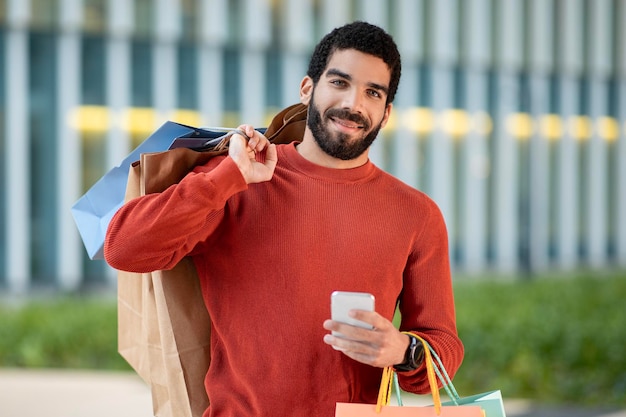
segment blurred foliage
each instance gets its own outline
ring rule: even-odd
[[[0,307],[0,366],[105,369],[125,370],[130,368],[117,353],[117,313],[115,301],[85,298],[64,298],[62,299],[39,300],[15,305],[4,305]]]
[[[454,285],[459,333],[466,350],[465,359],[454,380],[460,394],[465,396],[500,388],[505,398],[527,398],[545,402],[591,405],[626,406],[626,308],[626,272],[600,275],[588,274],[566,277],[543,276],[531,279],[470,279],[455,277]],[[21,367],[56,367],[124,370],[131,369],[117,353],[116,301],[97,298],[73,297],[64,299],[34,300],[21,304],[0,306],[0,366]]]
[[[455,287],[458,329],[466,349],[465,359],[455,378],[455,387],[465,395],[501,388],[504,397],[530,398],[544,402],[563,402],[578,404],[626,405],[626,310],[623,303],[626,298],[626,272],[594,276],[590,274],[572,277],[544,277],[506,282],[493,280],[477,282],[455,280]]]

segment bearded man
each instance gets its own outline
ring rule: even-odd
[[[463,346],[457,335],[446,229],[440,210],[430,198],[376,167],[367,157],[372,143],[388,121],[401,74],[400,54],[391,36],[379,27],[363,22],[355,22],[333,30],[315,47],[307,73],[300,85],[300,101],[309,107],[304,137],[290,144],[273,145],[249,124],[238,127],[248,138],[236,133],[231,139],[228,155],[214,158],[163,192],[144,196],[127,202],[111,220],[105,244],[105,258],[113,268],[141,273],[172,268],[185,256],[191,256],[199,274],[205,303],[212,321],[211,362],[204,384],[211,404],[203,416],[318,416],[333,417],[336,402],[376,402],[383,367],[395,366],[402,389],[415,393],[429,393],[426,370],[415,338],[402,332],[412,332],[426,339],[439,354],[449,374],[454,375],[463,358]],[[376,299],[376,312],[353,310],[351,317],[371,325],[371,330],[330,320],[330,294],[335,290],[372,293]],[[397,307],[402,315],[399,330],[391,322]]]

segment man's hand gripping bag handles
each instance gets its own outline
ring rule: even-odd
[[[203,301],[196,269],[191,259],[185,258],[171,270],[140,274],[118,271],[118,351],[151,388],[154,415],[160,417],[200,417],[209,405],[204,386],[204,380],[210,361],[210,336],[211,322]],[[210,158],[227,152],[228,137],[209,151],[202,152],[181,148],[163,152],[142,154],[140,160],[130,166],[125,201],[138,196],[162,191],[179,181],[196,166],[206,163]],[[285,143],[302,139],[306,120],[306,107],[299,104],[284,109],[272,121],[265,133],[272,143]]]
[[[428,378],[434,405],[427,407],[403,406],[401,399],[396,375],[392,367],[384,368],[377,404],[337,403],[335,417],[468,417],[506,417],[500,391],[495,391],[461,399],[454,387],[440,359],[437,354],[427,341],[414,333],[410,333],[423,343]],[[451,401],[442,404],[439,394],[437,379],[438,377]],[[389,406],[392,388],[392,382],[394,382],[399,406]]]

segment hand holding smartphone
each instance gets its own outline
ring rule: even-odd
[[[370,329],[374,328],[369,324],[355,319],[347,315],[349,311],[354,309],[370,311],[374,311],[375,299],[372,294],[360,292],[354,292],[334,291],[331,295],[331,316],[332,320],[363,328]],[[333,336],[342,337],[343,335],[337,332],[333,331]]]

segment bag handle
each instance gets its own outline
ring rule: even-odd
[[[424,347],[424,358],[426,366],[428,379],[432,394],[435,411],[437,415],[441,415],[441,399],[437,382],[437,378],[441,381],[446,392],[456,406],[460,398],[440,358],[436,352],[424,338],[412,332],[401,332],[414,337],[420,341]],[[399,393],[399,386],[396,374],[391,366],[384,368],[376,406],[376,412],[380,413],[383,406],[389,405],[392,388],[392,380],[396,388],[396,392],[398,396],[398,404],[402,405],[401,399]]]
[[[437,362],[435,365],[434,369],[446,392],[455,405],[459,405],[458,402],[461,399],[453,384],[451,379],[448,374],[440,358],[430,344],[422,338],[422,342],[436,360]]]

